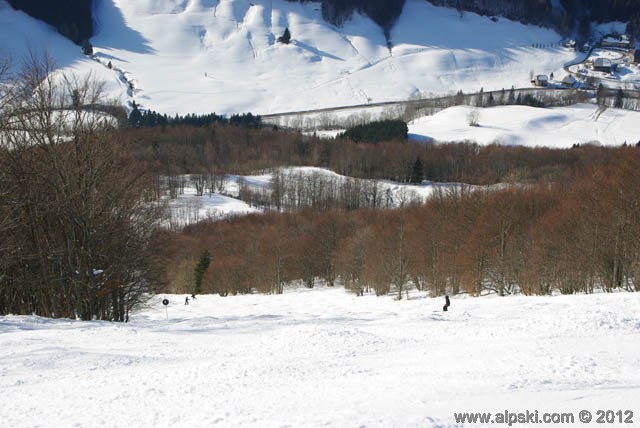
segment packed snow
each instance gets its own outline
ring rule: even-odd
[[[0,389],[3,397],[0,419],[6,427],[182,427],[205,426],[244,427],[456,427],[454,412],[574,412],[577,422],[573,426],[600,426],[578,423],[579,410],[632,410],[634,423],[639,421],[640,371],[640,300],[637,294],[621,293],[571,296],[454,298],[448,312],[442,312],[443,298],[430,298],[417,292],[399,302],[392,297],[355,296],[339,289],[290,289],[280,296],[252,295],[222,298],[203,294],[184,306],[184,295],[155,296],[148,308],[136,313],[128,324],[47,319],[30,316],[0,316]],[[165,296],[171,302],[166,309],[160,302]]]
[[[624,144],[636,144],[640,139],[639,131],[640,112],[609,108],[604,109],[596,105],[580,104],[575,106],[555,108],[537,108],[525,106],[500,106],[488,108],[480,108],[465,106],[452,107],[430,116],[425,116],[408,124],[411,139],[446,142],[471,141],[484,145],[493,143],[506,145],[541,146],[555,148],[564,148],[571,147],[575,144],[600,144],[608,146],[618,146]],[[477,114],[477,126],[470,126],[470,115]]]

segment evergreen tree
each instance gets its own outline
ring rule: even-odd
[[[514,86],[512,86],[509,92],[507,104],[510,105],[512,105],[516,103],[515,90]]]
[[[622,89],[618,89],[618,90],[616,93],[616,95],[614,103],[614,107],[617,108],[623,108],[623,104],[624,104],[623,100],[624,96],[624,93]]]
[[[84,40],[82,44],[82,51],[84,55],[93,55],[93,47],[91,43],[87,40]]]
[[[598,105],[604,105],[605,101],[605,89],[602,83],[600,83],[597,88],[596,91],[596,100]]]
[[[142,125],[142,121],[143,117],[142,114],[139,110],[137,105],[135,101],[133,101],[132,104],[132,110],[130,114],[129,113],[128,123],[130,127],[138,128]]]
[[[420,157],[416,157],[416,159],[413,165],[410,182],[418,184],[422,183],[422,182],[424,178],[424,168],[421,160]]]
[[[209,251],[205,249],[200,255],[199,259],[194,271],[194,280],[193,295],[201,293],[202,282],[204,273],[209,266],[211,259]]]
[[[479,107],[484,107],[484,91],[483,87],[481,87],[477,98],[476,101],[476,106]]]
[[[285,44],[289,44],[291,39],[291,34],[288,28],[289,27],[287,27],[284,32],[282,36],[281,36],[277,39],[279,43],[280,42]]]

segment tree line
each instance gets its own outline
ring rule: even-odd
[[[121,135],[133,157],[157,175],[176,177],[185,174],[223,175],[228,173],[244,175],[284,166],[312,166],[326,168],[345,176],[368,179],[387,179],[402,182],[411,182],[418,176],[425,180],[443,182],[460,182],[483,185],[504,182],[529,182],[559,180],[591,165],[599,164],[607,160],[611,152],[587,141],[575,141],[582,146],[578,149],[558,149],[492,145],[481,146],[471,142],[458,142],[433,144],[401,140],[369,144],[357,143],[347,139],[323,139],[293,131],[267,128],[243,128],[221,123],[203,127],[175,126],[123,130]],[[420,170],[416,171],[417,162]]]
[[[286,285],[298,280],[310,288],[317,284],[342,285],[356,293],[374,292],[378,295],[394,294],[400,299],[409,287],[427,291],[433,295],[464,293],[475,295],[492,292],[502,295],[518,293],[529,295],[621,290],[640,292],[640,198],[637,189],[640,184],[640,153],[634,148],[617,149],[607,164],[588,168],[569,182],[478,190],[462,186],[438,190],[426,204],[410,204],[400,209],[324,210],[306,210],[295,213],[270,213],[190,225],[176,237],[173,257],[176,262],[166,271],[168,291],[189,292],[191,282],[189,275],[204,249],[212,259],[202,277],[201,290],[222,295],[254,292],[281,293]]]
[[[256,128],[262,126],[260,115],[254,115],[250,113],[239,114],[235,114],[228,117],[214,113],[204,114],[193,114],[169,116],[152,110],[141,110],[137,104],[133,101],[131,110],[128,116],[127,125],[134,128],[162,126],[160,127],[184,125],[200,127],[217,123],[223,123],[230,124],[235,126],[250,127]]]

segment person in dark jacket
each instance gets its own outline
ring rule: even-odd
[[[448,307],[450,306],[450,300],[448,295],[446,295],[445,298],[445,305],[443,307],[443,311],[448,311]]]

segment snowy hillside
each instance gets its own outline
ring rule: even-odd
[[[121,102],[126,102],[126,84],[117,74],[100,64],[83,55],[80,48],[69,40],[63,37],[52,27],[21,12],[14,11],[4,0],[0,0],[0,56],[7,56],[11,59],[14,70],[18,70],[31,54],[41,58],[45,53],[51,56],[57,66],[64,70],[81,74],[90,73],[98,80],[105,83],[105,91]]]
[[[6,427],[192,427],[196,426],[247,427],[456,427],[454,412],[522,412],[528,411],[574,413],[575,423],[566,426],[594,427],[597,409],[633,410],[633,423],[639,420],[640,366],[640,301],[636,294],[619,293],[578,296],[453,298],[449,312],[442,312],[443,298],[434,299],[415,294],[411,300],[394,301],[391,297],[356,297],[340,289],[291,290],[280,296],[255,295],[234,297],[200,296],[185,307],[184,296],[169,296],[168,321],[158,295],[147,310],[135,315],[130,323],[84,322],[13,316],[0,317],[0,389],[3,393],[0,419]],[[581,424],[577,416],[582,409],[594,414],[592,424]]]
[[[265,113],[403,99],[422,93],[447,94],[461,89],[466,92],[528,85],[530,72],[540,73],[561,72],[563,65],[576,55],[557,46],[561,36],[552,31],[500,19],[496,21],[470,13],[460,14],[454,10],[435,7],[422,0],[409,0],[391,34],[392,50],[388,49],[382,29],[368,18],[357,14],[340,29],[324,21],[318,3],[291,3],[284,0],[139,0],[96,0],[96,36],[91,40],[102,67],[83,58],[78,48],[54,33],[50,28],[8,8],[4,2],[0,13],[2,37],[2,47],[19,57],[30,46],[47,46],[63,67],[91,71],[109,81],[109,92],[125,101],[133,100],[147,108],[168,113],[231,113],[244,112]],[[287,27],[292,32],[292,43],[288,45],[276,42]]]
[[[548,109],[520,106],[503,106],[479,109],[474,107],[462,106],[449,108],[434,115],[417,119],[408,125],[411,138],[419,140],[432,140],[444,142],[455,141],[473,141],[483,145],[492,143],[535,147],[542,146],[554,148],[568,148],[575,144],[596,143],[609,146],[618,146],[626,143],[632,145],[637,143],[640,139],[638,132],[640,120],[640,112],[609,108],[603,110],[595,105],[580,104],[576,106]],[[474,111],[477,116],[478,126],[469,126],[470,116]]]

